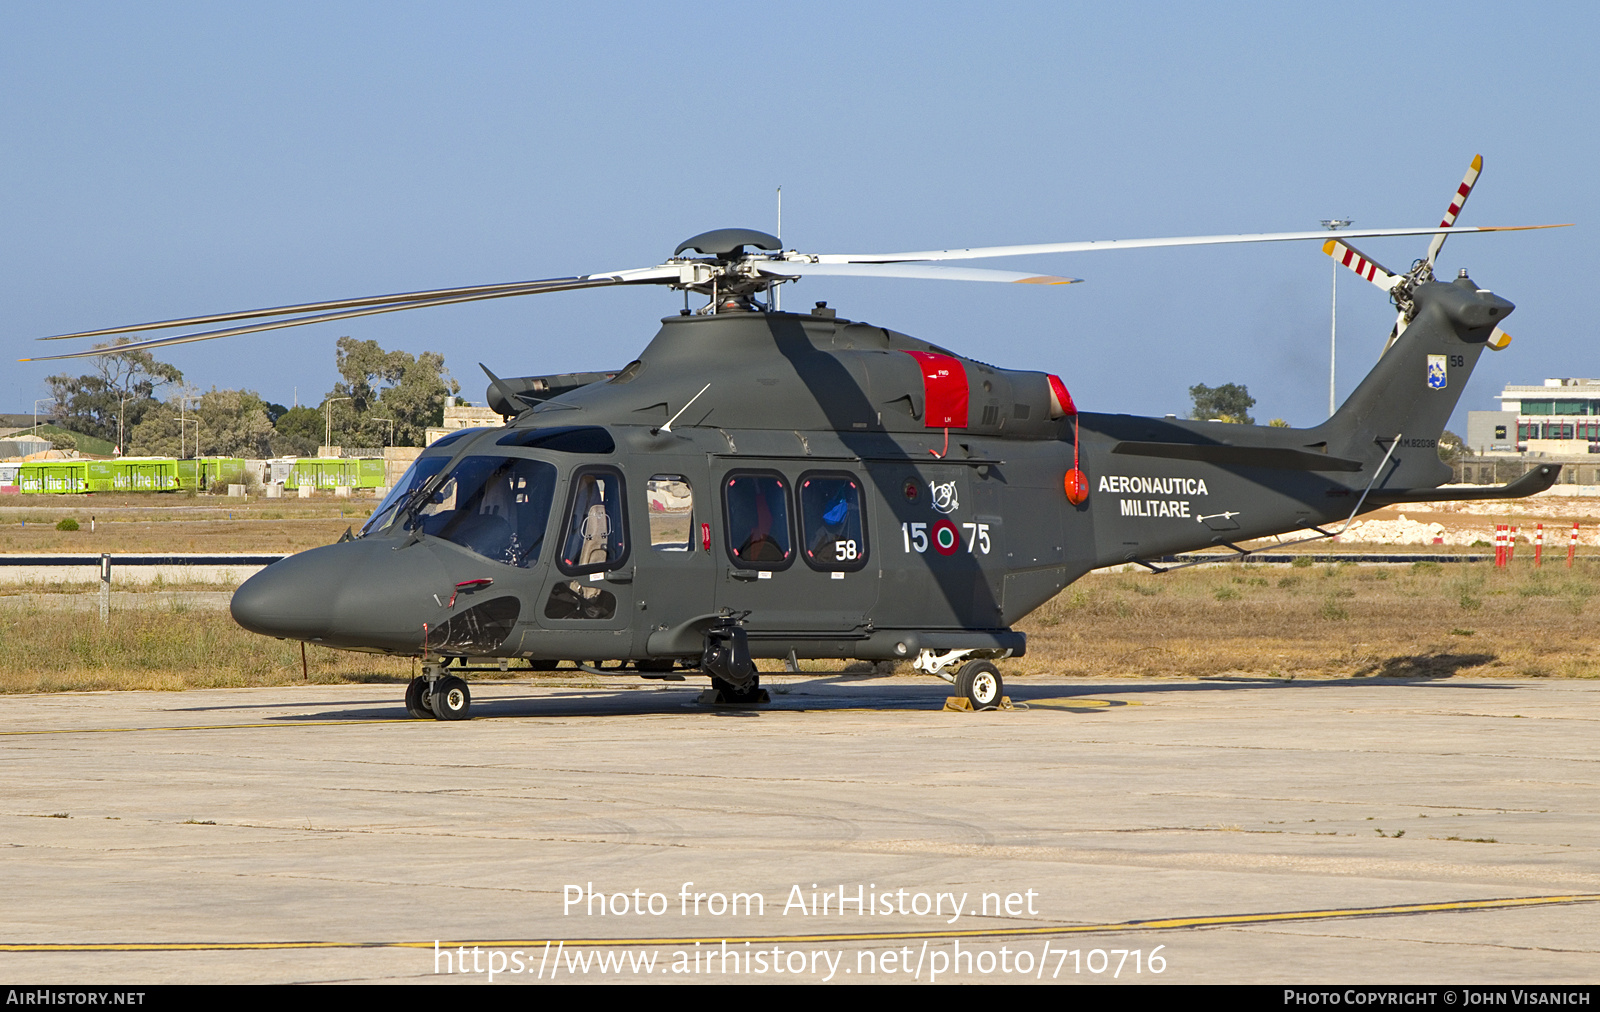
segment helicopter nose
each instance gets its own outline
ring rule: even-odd
[[[263,635],[311,640],[325,638],[332,624],[334,607],[351,570],[341,546],[328,546],[294,555],[274,563],[252,577],[236,590],[231,601],[231,612],[235,621],[245,629]]]
[[[370,542],[357,541],[324,546],[276,562],[246,581],[232,597],[231,612],[238,625],[261,635],[321,642],[334,646],[392,647],[416,640],[424,622],[438,622],[425,590],[442,586],[444,571],[432,553],[415,549],[394,551],[394,541]]]

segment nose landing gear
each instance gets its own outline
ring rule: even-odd
[[[415,719],[465,720],[470,718],[471,697],[467,683],[459,677],[444,674],[442,666],[430,663],[424,666],[423,673],[408,684],[405,696],[405,703],[408,714]]]

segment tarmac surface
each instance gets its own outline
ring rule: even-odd
[[[1600,681],[1021,681],[1007,689],[1026,709],[978,714],[941,711],[946,688],[930,679],[774,676],[772,706],[716,709],[697,703],[701,681],[475,681],[472,722],[406,720],[398,684],[0,697],[1,966],[13,982],[88,984],[389,981],[504,983],[651,981],[1031,982],[1385,984],[1593,983],[1600,978]]]

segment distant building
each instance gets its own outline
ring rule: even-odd
[[[1500,411],[1469,411],[1465,447],[1475,459],[1464,459],[1456,466],[1464,481],[1481,483],[1502,482],[1538,462],[1563,462],[1562,484],[1600,484],[1600,378],[1549,378],[1540,385],[1507,385],[1496,398],[1501,404]],[[1515,458],[1521,466],[1508,468],[1509,458]]]
[[[443,412],[442,426],[428,427],[425,431],[425,444],[430,445],[450,432],[465,428],[484,427],[499,427],[505,421],[499,413],[489,407],[474,407],[462,404],[454,397],[447,397]]]
[[[51,439],[39,437],[25,433],[20,433],[0,439],[0,459],[19,458],[50,450],[53,445]]]
[[[1496,397],[1501,403],[1501,411],[1468,412],[1467,448],[1477,455],[1525,453],[1564,457],[1600,453],[1600,379],[1574,378],[1551,378],[1539,386],[1509,385]]]

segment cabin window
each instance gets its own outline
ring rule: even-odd
[[[687,480],[679,475],[660,474],[650,478],[646,485],[646,493],[651,548],[660,551],[692,552],[693,548],[693,492]]]
[[[805,561],[816,570],[860,570],[867,562],[867,541],[863,517],[861,484],[854,476],[846,474],[810,473],[802,476],[798,486],[803,537],[802,544]]]
[[[789,494],[786,478],[773,472],[742,472],[729,475],[724,484],[727,542],[731,560],[741,568],[784,569],[793,562],[793,551],[789,519]]]

